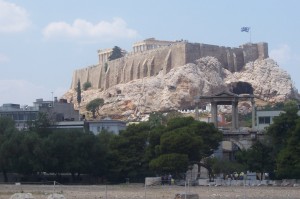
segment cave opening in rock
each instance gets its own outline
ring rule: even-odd
[[[231,84],[231,92],[239,95],[240,94],[251,94],[252,96],[253,92],[253,88],[251,84],[247,82],[243,82],[239,81],[240,82],[235,82]]]

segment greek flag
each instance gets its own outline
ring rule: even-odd
[[[250,28],[251,27],[242,27],[241,30],[241,32],[249,32]]]

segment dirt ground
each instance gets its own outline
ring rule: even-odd
[[[286,187],[264,186],[257,186],[253,187],[249,186],[221,186],[217,187],[213,186],[198,186],[188,187],[172,185],[173,186],[154,186],[145,188],[143,184],[126,184],[122,185],[97,185],[81,186],[43,185],[0,185],[0,199],[9,199],[11,195],[18,192],[31,193],[35,199],[46,199],[51,193],[61,193],[68,199],[107,199],[158,199],[173,199],[177,193],[184,193],[186,192],[199,194],[199,199],[220,199],[224,198],[229,199],[264,199],[268,198],[277,199],[300,199],[300,187]]]

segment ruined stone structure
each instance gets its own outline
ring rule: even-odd
[[[113,50],[111,47],[110,49],[98,50],[99,63],[104,64],[107,62],[108,62],[108,57],[112,54]]]
[[[113,51],[113,48],[108,48],[110,49],[98,50],[99,64],[101,63],[103,65],[109,61],[109,58]],[[121,49],[123,55],[125,55],[127,52],[123,49]]]
[[[239,101],[251,100],[252,112],[252,127],[254,130],[255,126],[255,109],[253,108],[255,105],[254,97],[253,95],[245,94],[237,95],[237,94],[226,91],[222,91],[222,92],[212,96],[200,96],[200,100],[204,101],[207,100],[211,103],[211,107],[212,123],[214,123],[215,127],[218,127],[218,118],[217,120],[218,112],[218,105],[231,105],[232,107],[232,130],[237,130],[239,129],[238,118],[238,105]]]
[[[174,43],[177,43],[172,41],[167,41],[155,40],[155,38],[151,38],[138,42],[134,43],[133,47],[133,51],[134,53],[138,52],[142,52],[148,50],[159,48],[165,46],[169,46]]]
[[[76,88],[79,79],[82,84],[89,81],[94,89],[100,89],[104,90],[112,86],[122,83],[126,83],[133,80],[157,75],[161,70],[166,74],[173,68],[182,66],[188,63],[193,63],[200,58],[208,56],[214,57],[218,59],[222,66],[232,72],[240,71],[247,62],[268,58],[268,43],[247,43],[237,48],[233,48],[199,43],[190,43],[186,41],[177,41],[173,42],[155,40],[152,38],[134,44],[133,48],[133,52],[127,54],[123,57],[112,61],[107,61],[110,51],[99,51],[99,64],[74,71],[71,88],[72,89]],[[105,70],[105,64],[108,70]]]

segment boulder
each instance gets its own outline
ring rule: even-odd
[[[145,180],[146,187],[147,186],[160,185],[161,183],[161,177],[146,177]]]
[[[11,199],[34,199],[34,198],[31,193],[17,193],[13,194],[10,198]]]
[[[199,199],[199,195],[194,193],[180,193],[176,194],[174,199]]]
[[[47,198],[48,199],[65,199],[64,195],[55,193],[54,194],[50,194]]]

